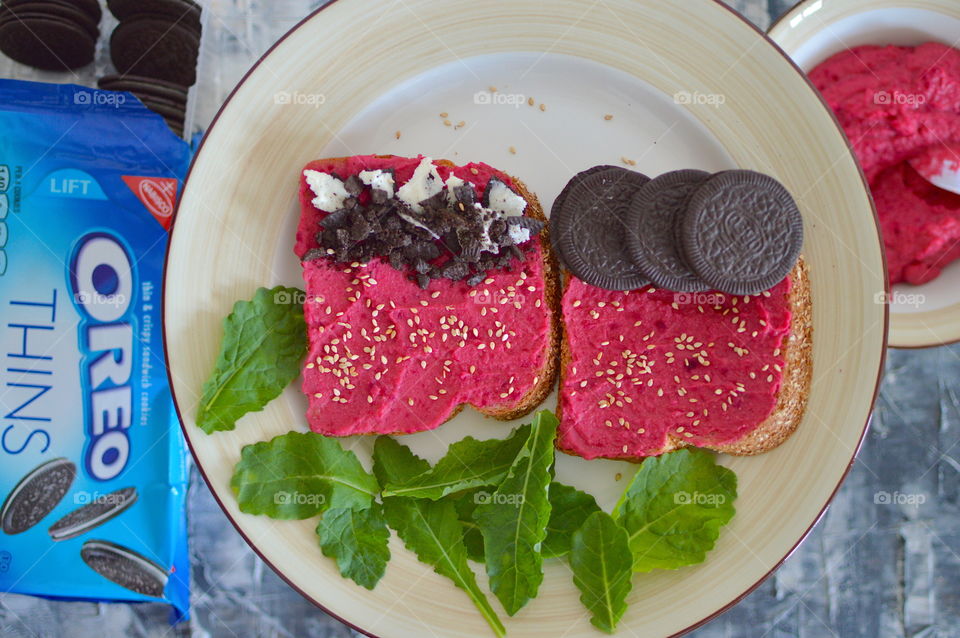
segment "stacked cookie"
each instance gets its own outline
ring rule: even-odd
[[[668,172],[652,180],[637,172],[613,166],[598,166],[576,174],[557,198],[551,213],[551,237],[565,266],[582,281],[609,290],[631,290],[651,283],[657,287],[680,292],[720,291],[736,295],[758,294],[780,282],[791,271],[799,256],[803,238],[802,218],[795,201],[783,185],[770,176],[748,170],[731,170],[712,174],[697,169]]]
[[[178,135],[182,135],[188,89],[196,82],[196,69],[201,37],[201,7],[192,0],[107,0],[108,8],[120,22],[111,35],[110,46],[111,59],[119,75],[106,76],[97,84],[104,89],[132,92],[149,108],[163,116],[169,125]]]
[[[99,23],[102,16],[98,0],[5,0],[0,8],[0,50],[14,60],[42,70],[59,71],[78,69],[92,62],[99,34]]]

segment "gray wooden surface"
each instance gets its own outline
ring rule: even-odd
[[[960,519],[958,515],[958,474],[960,470],[960,346],[918,351],[892,351],[871,431],[851,473],[827,514],[784,566],[739,605],[692,634],[698,638],[820,636],[946,638],[960,635]],[[355,634],[302,599],[252,553],[219,510],[203,482],[194,476],[189,506],[193,571],[192,621],[172,628],[167,625],[167,609],[161,605],[117,605],[51,602],[15,595],[0,595],[0,635],[23,637],[96,636],[100,638],[140,638],[165,636],[224,637],[293,637],[340,638]],[[213,0],[209,1],[204,58],[194,99],[196,127],[206,126],[239,77],[274,40],[321,2],[306,0]],[[790,4],[782,0],[736,0],[730,3],[763,29]],[[0,64],[0,76],[44,77],[7,62]],[[108,65],[102,52],[94,70],[75,81],[88,81]],[[915,506],[896,505],[905,495],[924,503]]]

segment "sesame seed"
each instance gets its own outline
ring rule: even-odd
[[[607,114],[602,118],[606,121],[609,121],[613,119],[614,116],[611,114]]]
[[[529,106],[533,106],[535,105],[535,101],[533,97],[529,97],[528,100],[528,104]]]

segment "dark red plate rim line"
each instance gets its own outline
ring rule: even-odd
[[[873,396],[871,400],[871,410],[866,419],[851,458],[838,482],[815,519],[785,555],[765,574],[752,585],[716,611],[673,635],[680,636],[703,625],[729,610],[763,583],[799,546],[823,516],[852,467],[862,445],[872,417],[872,407],[876,402],[885,364],[889,318],[889,305],[884,304],[884,314],[883,347]],[[201,463],[195,463],[199,471],[219,506],[236,530],[251,548],[282,580],[325,613],[351,628],[371,638],[380,638],[331,611],[296,585],[276,566],[269,561],[245,533],[237,521],[229,514]],[[218,111],[206,132],[192,160],[181,191],[182,195],[205,144],[207,137],[238,90],[267,57],[291,34],[338,0],[331,0],[300,21],[270,47],[249,69],[230,93]],[[173,391],[173,379],[170,371],[165,319],[166,313],[166,269],[175,230],[180,203],[178,199],[165,258],[164,277],[161,295],[161,309],[164,353],[167,364],[167,374],[175,409],[188,446],[195,461],[196,456],[182,417],[179,403]],[[781,48],[760,29],[741,14],[719,0],[711,0],[749,26],[774,47],[779,54],[784,57],[818,97],[845,141],[852,156],[853,151],[834,114],[804,73]],[[882,240],[875,206],[871,196],[870,203],[874,218],[878,243]],[[881,251],[885,284],[885,290],[889,292],[885,254]],[[856,162],[864,188],[869,196],[869,187],[862,170]]]

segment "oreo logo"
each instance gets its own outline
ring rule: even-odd
[[[81,316],[79,331],[79,346],[83,356],[81,364],[81,383],[84,395],[84,410],[88,442],[85,449],[85,470],[92,478],[103,481],[112,479],[119,475],[128,462],[130,451],[128,430],[133,422],[133,395],[131,381],[134,366],[135,320],[133,316],[136,275],[130,252],[117,236],[101,232],[87,235],[78,241],[71,256],[69,277],[73,302]]]

